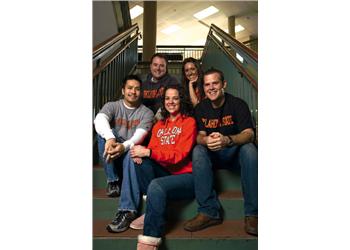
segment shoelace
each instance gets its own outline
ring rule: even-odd
[[[119,224],[119,222],[125,220],[126,216],[127,218],[127,214],[128,212],[127,211],[123,212],[123,210],[121,213],[120,211],[112,222],[114,224]]]

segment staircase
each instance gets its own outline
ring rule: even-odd
[[[197,214],[197,204],[195,200],[174,201],[168,202],[167,214],[168,220],[165,234],[160,249],[175,250],[207,250],[211,249],[230,250],[255,250],[259,247],[257,237],[246,234],[244,230],[244,221],[243,200],[239,175],[226,170],[218,170],[215,175],[219,197],[223,210],[224,221],[222,225],[215,226],[193,233],[185,231],[182,227],[183,223]],[[136,249],[137,239],[137,234],[142,234],[142,230],[137,230],[129,229],[122,233],[110,233],[105,229],[107,224],[114,218],[118,206],[119,198],[110,198],[106,196],[105,191],[106,181],[103,168],[96,164],[93,169],[93,250],[132,250]],[[141,205],[143,213],[145,210],[145,203],[143,200]]]
[[[189,200],[173,202],[169,202],[167,210],[168,223],[160,249],[175,250],[207,250],[211,249],[230,250],[255,250],[259,247],[257,238],[245,233],[244,228],[244,221],[243,200],[239,175],[226,170],[218,170],[215,175],[220,202],[222,203],[224,220],[223,224],[192,233],[184,230],[182,226],[185,221],[194,217],[197,213],[197,204],[195,200]],[[94,48],[93,59],[94,64],[93,101],[93,117],[105,102],[119,99],[117,94],[121,87],[121,77],[131,73],[140,75],[143,80],[149,71],[149,63],[137,62],[137,39],[140,34],[136,25],[114,37]],[[209,69],[215,61],[215,66],[223,71],[229,83],[228,92],[242,98],[248,103],[253,117],[257,122],[257,54],[241,46],[238,42],[227,36],[224,32],[212,24],[202,58],[202,65],[204,70]],[[115,216],[118,206],[119,198],[110,198],[105,195],[106,180],[103,168],[97,164],[98,158],[96,144],[94,144],[93,191],[93,250],[132,250],[136,249],[137,235],[142,234],[142,230],[136,230],[130,229],[122,233],[113,234],[106,231],[106,226]],[[167,71],[181,82],[181,63],[169,62]],[[245,60],[241,63],[236,59],[235,52],[240,54]],[[144,200],[141,205],[142,211],[146,211]]]

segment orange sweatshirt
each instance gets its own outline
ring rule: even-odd
[[[179,116],[174,121],[170,121],[169,118],[164,121],[159,121],[153,126],[152,133],[148,148],[152,150],[151,158],[167,169],[173,174],[192,173],[191,151],[195,143],[197,132],[195,119],[191,117]]]

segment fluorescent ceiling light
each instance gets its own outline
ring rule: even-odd
[[[180,27],[176,25],[172,25],[160,31],[168,35],[177,31],[181,28]]]
[[[193,16],[198,19],[200,20],[205,18],[218,12],[219,10],[213,6],[211,6],[207,8],[194,14]]]
[[[244,27],[240,25],[236,25],[235,28],[235,33],[237,33],[244,30],[245,28]]]
[[[133,19],[137,17],[143,13],[143,7],[142,7],[138,5],[134,6],[131,10],[130,8],[130,13],[131,19]]]

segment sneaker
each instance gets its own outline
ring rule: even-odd
[[[254,216],[246,216],[245,219],[245,229],[246,233],[256,236],[258,236],[258,217]]]
[[[107,225],[106,229],[110,232],[113,233],[117,233],[125,231],[129,228],[130,223],[136,218],[136,213],[131,211],[118,211],[115,218],[114,219],[111,223]]]
[[[139,230],[143,229],[144,225],[145,214],[142,215],[136,219],[132,221],[131,225],[130,223],[130,228],[137,230]]]
[[[118,181],[114,181],[112,182],[108,182],[106,192],[107,196],[112,197],[119,197],[120,195],[120,188],[118,184]]]
[[[217,225],[222,223],[222,219],[221,218],[217,219],[212,218],[204,214],[200,213],[198,215],[192,219],[188,221],[184,224],[184,229],[187,231],[193,232],[201,230],[210,226],[212,226]]]

